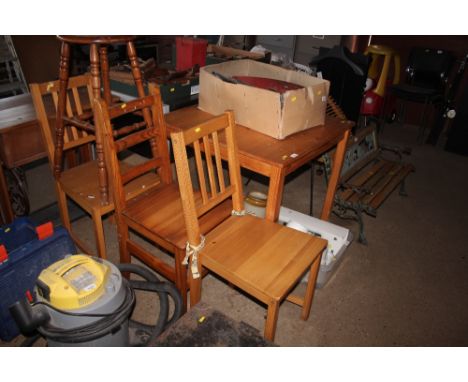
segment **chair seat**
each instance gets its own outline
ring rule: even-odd
[[[129,226],[135,229],[145,229],[147,234],[155,241],[158,242],[158,237],[163,237],[164,240],[179,248],[185,248],[187,240],[187,235],[178,184],[172,183],[168,185],[162,185],[138,196],[127,203],[127,208],[123,211],[123,215]],[[222,203],[214,209],[200,218],[200,223],[202,232],[207,232],[231,215],[232,207],[232,203],[230,199]],[[196,202],[202,199],[198,192],[196,195]]]
[[[99,182],[97,161],[93,160],[72,168],[62,172],[60,179],[60,183],[65,193],[89,213],[93,210],[100,209],[103,214],[110,212],[115,208],[111,197],[107,205],[101,205],[101,201],[99,189]],[[134,181],[128,183],[125,187],[125,191],[126,199],[128,200],[156,186],[160,183],[160,177],[155,173],[148,173]],[[121,170],[124,172],[133,167],[126,162],[119,162]],[[112,188],[111,186],[108,193],[112,194]]]
[[[232,216],[214,229],[206,237],[205,246],[199,255],[202,266],[214,272],[267,304],[272,299],[277,301],[281,300],[299,280],[323,251],[327,245],[327,241],[299,231],[265,220],[249,215],[243,216]]]

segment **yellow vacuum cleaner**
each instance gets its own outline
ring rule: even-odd
[[[36,283],[35,300],[31,303],[26,300],[19,301],[9,309],[22,333],[26,335],[36,331],[46,339],[49,346],[123,346],[147,344],[180,316],[182,309],[182,300],[180,294],[173,284],[159,281],[156,275],[145,268],[132,264],[121,264],[117,266],[108,261],[85,255],[73,255],[57,262],[42,271]],[[160,313],[156,325],[151,326],[129,320],[135,304],[134,288],[158,293]],[[121,272],[136,273],[146,281],[128,280],[122,277]],[[175,310],[172,317],[168,319],[169,306],[168,295],[174,300]],[[138,341],[131,343],[130,338],[131,328],[136,333],[140,333]]]

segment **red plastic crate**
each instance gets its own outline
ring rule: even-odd
[[[207,40],[195,38],[187,37],[176,37],[176,70],[179,71],[189,69],[195,66],[195,65],[199,65],[200,67],[205,66],[206,60]]]

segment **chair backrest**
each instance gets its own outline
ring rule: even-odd
[[[369,57],[359,53],[352,53],[346,47],[340,46],[335,46],[330,49],[320,49],[320,54],[312,59],[311,64],[316,66],[317,72],[320,72],[322,77],[330,81],[330,88],[329,93],[345,113],[349,120],[357,121],[359,116],[362,96],[363,96],[366,79],[369,66]]]
[[[125,103],[109,107],[103,99],[94,99],[94,119],[97,127],[97,131],[101,131],[104,150],[106,167],[113,186],[115,210],[119,213],[125,209],[126,203],[124,185],[133,180],[151,171],[156,171],[159,175],[162,183],[167,184],[172,183],[172,176],[166,134],[166,127],[164,118],[160,93],[158,87],[152,85],[149,96]],[[144,142],[149,142],[151,150],[150,158],[122,173],[120,169],[118,155],[119,153]],[[122,119],[126,117],[132,117],[131,123],[126,126],[120,126],[118,130],[113,129],[112,123],[113,119]],[[146,119],[142,114],[149,114],[150,118]]]
[[[228,198],[232,198],[233,207],[235,211],[243,211],[243,202],[242,185],[235,133],[235,125],[233,111],[228,111],[201,124],[193,126],[189,129],[171,134],[175,162],[189,244],[200,245],[200,230],[198,218],[203,215]],[[187,150],[188,145],[193,148],[196,166],[196,172],[198,179],[199,193],[195,192],[190,172]],[[226,180],[223,169],[221,153],[226,154],[228,175]]]
[[[445,50],[416,47],[411,50],[406,71],[408,75],[407,81],[413,85],[436,90],[443,90],[453,64],[454,57],[451,53]]]
[[[88,152],[85,160],[89,160],[90,154],[90,149],[89,144],[95,141],[94,128],[87,121],[92,118],[92,89],[89,75],[82,75],[69,78],[66,102],[66,115],[68,119],[74,117],[83,122],[81,128],[74,125],[65,123],[64,132],[64,145],[63,150],[67,151],[88,145],[86,148]],[[30,84],[31,94],[36,113],[46,147],[49,159],[49,163],[53,167],[54,162],[55,142],[56,138],[55,131],[55,118],[58,101],[59,81],[53,81],[42,83],[34,83]],[[68,156],[70,167],[77,164],[77,160],[70,156]],[[84,152],[82,149],[81,153],[82,157]]]

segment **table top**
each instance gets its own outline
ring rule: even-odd
[[[240,156],[250,157],[277,167],[292,167],[295,163],[314,158],[335,146],[341,139],[344,133],[352,127],[353,123],[334,118],[327,118],[324,124],[296,133],[281,140],[276,139],[241,125],[237,125],[237,135],[238,147]],[[175,110],[165,115],[166,122],[169,133],[186,129],[193,125],[201,123],[213,117],[212,115],[199,109],[195,106]]]

